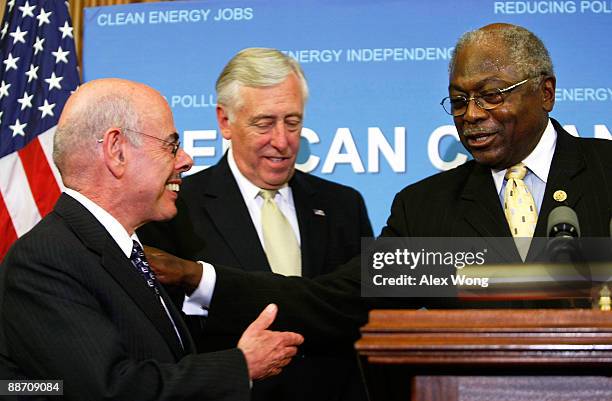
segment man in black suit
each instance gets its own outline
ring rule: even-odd
[[[556,205],[567,205],[575,210],[584,237],[608,237],[612,206],[612,141],[572,137],[549,114],[554,105],[556,80],[549,54],[540,39],[524,28],[507,24],[492,24],[465,34],[458,42],[450,66],[449,97],[442,102],[453,116],[461,141],[475,159],[454,169],[432,176],[405,188],[395,197],[387,223],[380,235],[390,237],[511,237],[512,233],[502,205],[508,180],[504,172],[522,161],[528,170],[524,180],[529,188],[538,216],[531,228],[536,236],[544,236],[548,214]],[[282,304],[283,315],[277,322],[277,327],[298,329],[310,341],[318,339],[349,339],[358,335],[358,327],[365,322],[369,303],[360,297],[360,269],[358,259],[331,273],[311,279],[249,274],[220,266],[217,270],[215,292],[207,324],[210,331],[220,330],[238,332],[267,300]],[[155,252],[155,267],[165,272],[167,281],[181,282],[193,268],[194,264]],[[520,262],[522,258],[517,248],[505,255],[505,262]],[[222,302],[233,293],[241,293],[240,299],[228,304]],[[522,256],[531,261],[534,252]]]
[[[534,201],[537,217],[528,236],[546,237],[547,218],[553,207],[567,205],[576,211],[583,237],[608,236],[612,204],[612,141],[575,138],[563,129],[559,123],[547,115],[554,107],[556,81],[550,56],[540,39],[524,28],[507,24],[493,24],[465,34],[458,42],[450,66],[449,96],[441,102],[447,112],[452,115],[462,143],[475,159],[457,168],[428,178],[406,188],[396,196],[388,223],[382,234],[387,236],[512,237],[512,224],[504,210],[505,190],[508,186],[507,172],[519,163],[526,167],[525,183]],[[510,262],[520,262],[518,252],[508,258]],[[537,256],[530,252],[526,260]]]
[[[302,69],[295,60],[274,49],[250,48],[241,51],[228,62],[217,82],[217,120],[224,138],[231,141],[231,148],[216,165],[184,179],[177,203],[178,215],[170,222],[149,224],[138,231],[145,244],[155,246],[183,258],[204,261],[212,265],[226,265],[245,270],[311,278],[330,272],[359,253],[361,237],[372,237],[372,231],[362,196],[353,189],[296,170],[295,165],[300,143],[300,135],[308,90]],[[330,346],[314,355],[307,349],[277,376],[254,384],[253,400],[356,400],[366,398],[350,342],[342,347]],[[274,256],[274,243],[269,242],[266,232],[265,203],[261,190],[275,190],[274,201],[291,227],[284,233],[297,243],[295,258],[291,261],[291,255]],[[188,320],[199,351],[222,350],[235,344],[235,334],[209,332],[204,318],[190,316]],[[227,294],[227,302],[240,301],[240,291]],[[207,314],[200,309],[183,306],[187,314]],[[204,266],[204,277],[212,273],[213,267]],[[199,286],[194,286],[187,291],[192,298],[199,297],[191,292]],[[202,267],[196,265],[200,278]],[[181,293],[179,303],[184,301]]]
[[[181,150],[169,106],[158,92],[142,84],[116,79],[105,79],[83,84],[69,99],[60,118],[54,144],[54,160],[60,171],[66,188],[52,212],[14,244],[3,263],[0,285],[1,341],[2,360],[12,359],[26,377],[33,379],[61,379],[64,383],[64,398],[68,400],[250,400],[250,381],[278,373],[296,352],[303,337],[294,333],[280,333],[266,330],[275,317],[276,306],[269,306],[244,332],[236,348],[217,353],[196,354],[193,341],[178,311],[148,268],[138,237],[134,233],[137,227],[149,221],[172,218],[176,213],[176,192],[181,183],[180,174],[191,167],[192,159]]]

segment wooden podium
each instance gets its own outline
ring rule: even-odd
[[[537,309],[527,310],[375,310],[371,312],[368,324],[362,328],[362,337],[355,345],[364,364],[364,370],[372,401],[410,400],[417,401],[477,401],[502,400],[557,401],[572,400],[587,401],[612,400],[612,313],[593,310],[568,309],[564,310]]]

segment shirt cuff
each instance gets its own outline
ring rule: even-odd
[[[192,296],[185,296],[182,311],[187,315],[204,316],[208,316],[208,311],[216,282],[216,272],[214,268],[211,264],[200,261],[196,261],[203,267],[202,276],[199,285],[191,295]]]

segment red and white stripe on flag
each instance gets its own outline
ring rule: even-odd
[[[0,204],[0,255],[0,260],[4,257],[10,246],[16,239],[31,229],[40,219],[51,211],[63,188],[58,170],[53,163],[51,157],[53,142],[54,127],[31,141],[28,145],[17,152],[6,156],[0,160]]]
[[[59,174],[52,161],[53,137],[59,116],[68,97],[79,85],[73,32],[66,2],[54,0],[8,0],[0,34],[0,262],[13,242],[26,233],[42,218],[51,211],[63,188]]]

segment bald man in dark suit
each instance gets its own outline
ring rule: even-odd
[[[195,354],[195,345],[179,313],[150,270],[134,229],[147,222],[174,217],[176,191],[181,182],[179,174],[191,168],[192,160],[178,147],[178,136],[168,104],[158,92],[145,85],[118,79],[104,79],[83,84],[68,100],[59,121],[54,143],[54,160],[60,171],[66,188],[51,213],[12,246],[1,267],[0,294],[1,361],[23,378],[64,380],[64,400],[188,400],[203,399],[237,401],[250,400],[250,381],[277,374],[296,352],[303,337],[294,333],[280,333],[267,330],[276,315],[276,307],[270,306],[245,331],[236,346],[221,353]]]

